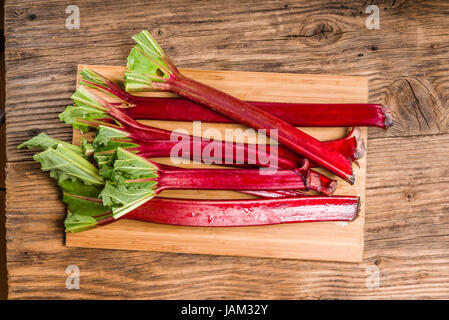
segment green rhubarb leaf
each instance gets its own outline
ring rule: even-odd
[[[50,172],[50,176],[56,179],[59,187],[63,190],[63,200],[68,206],[69,212],[64,224],[67,232],[78,232],[93,228],[102,220],[112,216],[112,212],[111,208],[104,206],[99,197],[104,185],[104,180],[99,176],[98,169],[86,159],[82,153],[82,148],[60,141],[43,133],[18,146],[23,147],[46,149],[45,151],[37,154],[33,157],[36,161],[40,162],[42,170]],[[89,144],[85,141],[83,141],[84,146]]]
[[[101,201],[100,202],[94,201],[98,198],[83,198],[73,194],[65,193],[64,191],[63,196],[63,201],[68,205],[70,212],[82,215],[92,216],[93,217],[104,214],[111,211],[111,209],[103,205]]]
[[[118,148],[114,156],[114,173],[110,180],[116,182],[120,182],[130,180],[142,179],[157,178],[158,176],[157,172],[159,168],[155,164],[150,161],[146,159],[121,148]]]
[[[125,73],[125,87],[126,91],[143,91],[153,89],[152,82],[164,82],[172,75],[171,67],[167,61],[168,59],[160,46],[147,30],[145,30],[133,37],[137,44],[131,51],[127,61],[127,70]]]
[[[113,165],[114,161],[113,160],[114,154],[94,154],[94,157],[97,163],[99,170],[99,175],[105,179],[105,180],[109,179],[112,175],[114,170]]]
[[[93,184],[96,185],[104,185],[104,180],[98,173],[98,169],[87,160],[75,152],[72,151],[61,144],[58,144],[55,149],[49,148],[45,151],[34,155],[33,159],[41,163],[41,169],[44,171],[50,171],[50,176],[61,182],[65,180],[74,180],[78,179],[89,185]]]
[[[96,136],[93,143],[94,153],[95,160],[97,161],[100,176],[106,179],[110,179],[112,174],[114,170],[114,155],[118,147],[119,148],[134,148],[140,145],[131,142],[132,140],[128,138],[128,134],[121,130],[103,126],[99,126]],[[116,142],[114,139],[121,140]]]
[[[89,127],[96,127],[99,125],[105,123],[101,120],[110,119],[109,115],[97,109],[93,108],[89,106],[67,106],[64,112],[59,115],[60,120],[67,124],[71,124],[76,129],[80,129],[84,132],[88,131]]]
[[[73,213],[72,212],[68,212],[68,214],[64,222],[64,227],[65,225],[66,232],[70,232],[74,233],[83,231],[88,230],[94,228],[97,224],[97,220],[91,216]]]
[[[68,206],[69,213],[65,221],[66,232],[80,232],[95,227],[98,221],[111,216],[111,208],[103,205],[101,200],[98,198],[101,192],[103,186],[91,185],[87,185],[79,180],[65,180],[58,183],[63,192],[63,200]]]
[[[103,92],[104,92],[118,100],[117,104],[127,103],[119,97],[122,90],[121,86],[110,79],[91,69],[85,66],[79,74],[83,77],[79,84],[89,87],[94,88]]]
[[[107,182],[104,189],[102,191],[100,196],[103,201],[103,205],[108,206],[112,208],[113,217],[117,219],[142,205],[153,198],[156,194],[153,187],[156,183],[150,183],[140,184],[140,186],[130,186],[126,184],[120,184],[118,185]]]
[[[99,126],[97,133],[92,145],[95,153],[96,154],[114,153],[116,149],[120,147],[124,149],[130,149],[139,147],[139,144],[134,143],[132,139],[128,138],[128,133],[118,129],[103,126]]]
[[[101,125],[109,126],[118,124],[117,121],[108,115],[108,108],[103,106],[100,98],[93,93],[85,86],[80,86],[72,96],[75,106],[68,106],[64,112],[59,115],[60,120],[68,124],[72,124],[74,128],[79,128],[84,132],[88,131],[88,127],[97,127]]]
[[[85,67],[81,70],[80,74],[83,80],[102,86],[106,86],[109,80],[97,72],[87,67]],[[86,82],[82,82],[82,84],[88,86],[92,86]],[[93,86],[94,88],[98,88],[99,87]]]
[[[101,200],[99,198],[103,186],[87,185],[79,180],[74,181],[66,180],[57,184],[63,191],[63,201],[68,205],[69,211],[76,214],[80,214],[90,216],[95,216],[104,214],[111,211],[111,209],[103,205]]]
[[[71,98],[77,106],[84,107],[84,108],[92,110],[92,112],[105,113],[109,110],[101,104],[99,100],[99,97],[94,94],[90,91],[88,87],[84,86],[80,86],[71,97]]]
[[[118,148],[113,157],[113,170],[105,186],[100,195],[104,205],[112,208],[113,217],[117,219],[151,199],[156,195],[157,181],[158,173],[157,175],[158,166],[145,159],[121,148]]]
[[[58,144],[60,144],[78,154],[83,156],[83,151],[81,147],[73,145],[57,139],[53,138],[43,132],[29,140],[24,142],[18,146],[18,149],[25,147],[32,149],[38,149],[45,150],[49,148],[56,148]]]
[[[83,137],[82,141],[82,145],[81,147],[85,156],[90,156],[94,154],[94,149],[93,144],[89,142],[85,139]]]
[[[123,140],[132,141],[129,137],[128,133],[122,130],[109,127],[105,126],[99,126],[93,144],[97,146],[104,146],[108,145],[111,141],[112,140],[116,140],[118,139]]]
[[[60,187],[63,192],[70,194],[76,195],[81,197],[92,198],[98,199],[102,189],[104,185],[87,185],[79,179],[74,180],[66,180],[58,182],[58,186]]]

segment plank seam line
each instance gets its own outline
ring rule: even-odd
[[[420,138],[429,137],[440,136],[444,136],[446,135],[449,139],[449,132],[441,132],[439,133],[420,134],[412,135],[396,136],[376,137],[371,136],[373,135],[368,135],[368,141],[374,140],[391,139],[410,138]],[[369,146],[368,149],[369,151]]]

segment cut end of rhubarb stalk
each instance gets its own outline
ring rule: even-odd
[[[323,194],[327,196],[332,196],[334,193],[337,187],[337,181],[330,178],[313,170],[309,170],[308,175],[308,181],[310,190],[313,190]]]
[[[299,173],[302,177],[304,181],[304,183],[307,183],[307,179],[306,178],[308,174],[308,170],[310,166],[310,161],[307,159],[302,159],[302,166],[294,170],[295,172]]]
[[[356,176],[354,175],[348,175],[347,174],[346,179],[343,180],[348,181],[347,182],[352,185],[355,184],[356,180]]]
[[[333,180],[329,182],[325,191],[325,193],[322,189],[323,194],[330,196],[331,196],[335,193],[337,186],[337,181],[335,180]]]
[[[352,136],[355,137],[356,141],[356,147],[353,158],[355,160],[360,159],[364,157],[366,153],[366,149],[363,137],[362,136],[361,131],[359,127],[355,127],[352,131]]]
[[[360,195],[356,196],[358,197],[357,203],[356,212],[353,217],[353,218],[348,221],[350,222],[356,220],[360,213],[361,207],[361,199]]]
[[[385,125],[385,129],[386,129],[393,126],[393,120],[391,108],[387,106],[382,106],[382,110],[384,114],[385,118],[385,122],[384,120]]]

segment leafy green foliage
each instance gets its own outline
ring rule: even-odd
[[[126,91],[139,91],[151,89],[153,82],[163,82],[170,77],[171,73],[170,67],[166,62],[166,56],[162,49],[148,31],[145,30],[133,37],[137,44],[131,51],[127,61],[127,70],[125,74],[125,87]]]
[[[98,169],[83,156],[83,148],[66,143],[50,137],[43,132],[37,136],[19,145],[19,148],[26,147],[33,149],[42,149],[46,150],[37,154],[32,158],[39,162],[43,171],[49,171],[51,177],[57,180],[58,186],[63,190],[63,201],[68,205],[69,211],[64,224],[67,232],[77,232],[89,229],[95,227],[98,221],[106,217],[110,216],[111,208],[104,206],[102,202],[99,198],[100,193],[104,185],[104,180],[99,174]]]
[[[69,180],[64,180],[58,184],[63,191],[63,201],[68,205],[69,211],[64,223],[67,232],[78,232],[90,229],[96,226],[98,221],[106,217],[110,216],[111,208],[104,206],[99,198],[99,196],[103,186],[89,185],[84,184],[82,181],[78,180],[73,181]]]
[[[67,233],[67,231],[75,233],[75,232],[79,232],[94,228],[97,224],[97,220],[94,218],[90,216],[86,215],[76,214],[69,211],[67,216],[64,222],[64,224]]]
[[[24,142],[18,146],[18,150],[24,147],[31,149],[38,149],[45,150],[49,148],[56,148],[59,143],[68,149],[80,155],[83,155],[83,151],[81,147],[73,145],[57,139],[53,138],[43,132],[29,140]]]
[[[67,124],[71,124],[76,129],[80,129],[84,132],[87,132],[90,126],[97,126],[104,123],[103,119],[111,119],[107,113],[107,108],[103,107],[96,96],[88,90],[86,86],[80,86],[71,97],[76,105],[77,106],[67,106],[64,112],[59,115],[59,119]]]
[[[83,80],[85,80],[98,85],[103,86],[107,85],[108,80],[105,77],[91,69],[87,67],[85,67],[81,70],[80,74]],[[83,85],[85,85],[89,86],[90,85],[84,82],[83,81]]]
[[[84,132],[88,132],[89,127],[96,126],[103,124],[105,119],[110,119],[109,115],[97,109],[87,106],[67,106],[65,110],[59,115],[59,119],[67,124],[71,124],[75,129],[79,129]],[[91,122],[91,124],[81,121],[83,120]]]
[[[56,148],[49,148],[43,152],[37,154],[33,156],[33,159],[41,163],[41,169],[44,171],[50,171],[50,176],[61,182],[65,180],[74,180],[78,179],[89,185],[103,185],[104,181],[98,173],[98,169],[82,156],[72,151],[61,144],[57,144]]]
[[[92,113],[94,111],[99,112],[103,112],[105,113],[109,110],[101,104],[100,99],[99,97],[94,94],[85,86],[80,86],[71,97],[71,98],[77,106],[83,107],[91,110]]]
[[[109,180],[106,184],[100,195],[104,205],[111,207],[114,218],[118,218],[138,207],[152,198],[156,195],[157,181],[158,174],[157,173],[158,167],[154,164],[147,160],[121,148],[118,148],[113,159],[113,169],[110,173]]]
[[[98,197],[102,189],[102,187],[91,185],[86,185],[79,180],[73,181],[66,180],[61,183],[57,183],[63,191],[63,201],[69,206],[69,210],[72,214],[88,216],[93,217],[104,214],[111,211],[111,209],[103,205],[101,201]]]
[[[114,159],[114,154],[94,154],[94,159],[95,157],[99,170],[99,175],[105,179],[106,181],[110,178],[113,173],[114,167],[113,169]]]
[[[93,143],[94,150],[96,153],[108,151],[115,151],[119,147],[126,149],[129,148],[135,148],[139,146],[138,144],[132,142],[133,140],[128,137],[129,135],[128,133],[119,129],[103,126],[99,126],[95,139]]]

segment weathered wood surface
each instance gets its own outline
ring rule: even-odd
[[[365,29],[365,9],[372,1],[294,1],[200,2],[164,1],[105,2],[81,0],[76,2],[81,12],[81,30],[65,29],[65,9],[71,1],[7,1],[5,9],[6,24],[7,134],[7,249],[9,298],[354,298],[449,298],[449,205],[448,121],[449,78],[448,1],[377,1],[380,11],[380,30]],[[389,104],[395,113],[396,126],[387,132],[370,128],[367,181],[367,206],[364,261],[360,264],[141,252],[64,248],[62,226],[64,209],[52,181],[30,161],[31,152],[16,152],[16,145],[41,130],[70,142],[72,130],[59,122],[56,115],[64,109],[75,86],[77,63],[122,65],[133,42],[129,37],[144,28],[149,28],[180,67],[210,69],[353,75],[367,76],[370,81],[370,101]],[[66,290],[66,266],[76,264],[81,270],[81,290]],[[380,289],[367,289],[367,267],[377,266],[380,273]]]
[[[6,265],[6,261],[5,220],[5,178],[6,156],[5,144],[6,134],[6,127],[4,123],[0,127],[0,204],[0,300],[6,299],[7,295]],[[3,35],[4,25],[4,9],[2,5],[0,8],[0,24],[1,34],[0,45],[1,49],[0,54],[0,110],[5,111],[5,76],[4,53],[4,39]]]

